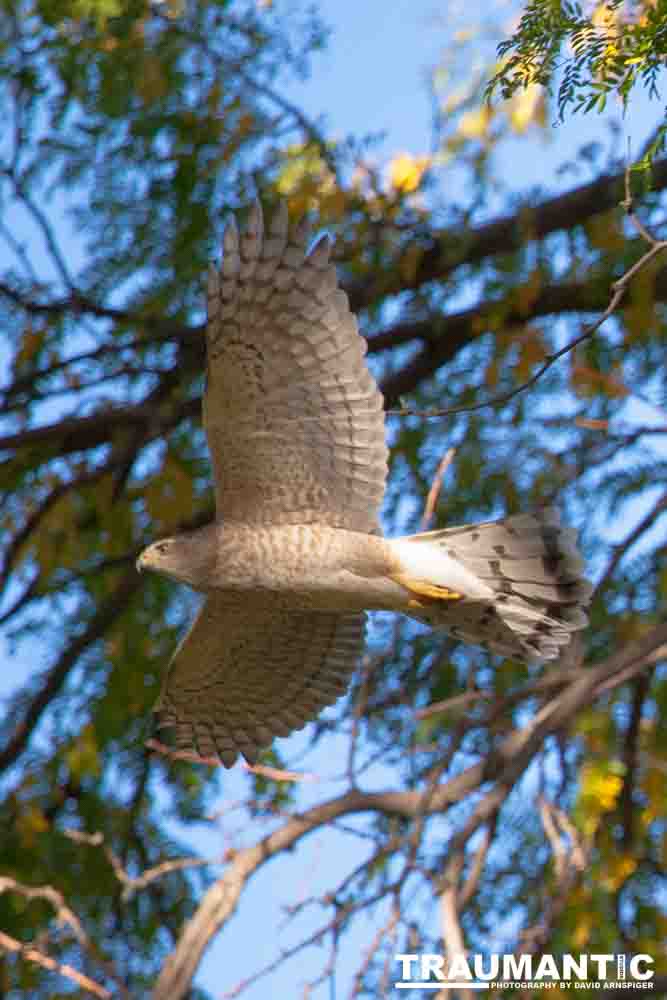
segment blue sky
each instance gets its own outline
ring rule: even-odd
[[[286,95],[315,118],[323,116],[327,135],[386,133],[375,154],[380,163],[403,150],[418,154],[429,150],[431,138],[431,112],[426,85],[427,75],[438,63],[451,31],[471,25],[483,33],[493,11],[510,23],[512,4],[450,3],[437,7],[433,0],[396,0],[392,4],[373,0],[322,0],[317,9],[333,29],[327,50],[313,58],[309,80],[289,84]],[[219,998],[237,982],[273,959],[294,940],[297,929],[306,935],[327,916],[315,907],[293,925],[286,927],[282,906],[330,888],[345,871],[362,860],[358,840],[328,831],[308,836],[293,855],[283,856],[263,868],[242,895],[238,912],[210,947],[197,979]],[[586,178],[571,175],[557,178],[557,166],[574,157],[578,147],[596,137],[607,143],[606,126],[598,119],[580,117],[551,131],[547,138],[536,135],[530,146],[511,142],[499,156],[507,186],[521,192],[543,184],[565,188]],[[246,1000],[302,996],[302,983],[321,969],[326,954],[315,947],[242,993]],[[374,930],[369,922],[364,933],[352,933],[342,945],[336,997],[347,996],[351,977]],[[219,820],[212,820],[187,833],[193,852],[219,858],[230,845]],[[325,749],[308,762],[324,777],[342,769],[346,743],[344,737],[328,736]],[[636,150],[655,119],[657,109],[638,94],[626,129]],[[243,795],[245,779],[239,767],[221,777],[219,810]],[[303,787],[303,805],[334,795],[343,786],[323,780]],[[310,1000],[332,1000],[328,984],[312,992]],[[258,834],[256,825],[245,837],[242,828],[233,843],[253,842]],[[377,768],[372,778],[378,787],[395,775]],[[33,665],[23,663],[4,673],[5,682],[14,676]],[[298,734],[290,746],[301,746],[306,740]],[[625,141],[619,138],[620,153]]]
[[[310,79],[289,87],[290,97],[312,116],[324,115],[329,134],[337,135],[385,132],[387,136],[385,147],[389,150],[421,151],[428,146],[431,113],[429,104],[425,97],[427,76],[438,59],[444,36],[442,21],[433,0],[400,0],[390,3],[323,0],[317,6],[319,13],[333,31],[326,50],[314,58]]]

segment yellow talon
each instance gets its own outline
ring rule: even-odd
[[[444,587],[421,580],[410,578],[403,576],[394,576],[393,579],[409,591],[413,595],[412,599],[408,602],[408,606],[419,608],[434,601],[446,601],[450,600],[454,601],[462,599],[463,595]],[[425,599],[424,603],[420,598]]]

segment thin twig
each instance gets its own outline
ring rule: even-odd
[[[388,919],[379,927],[370,944],[364,951],[361,965],[357,969],[349,996],[350,1000],[361,995],[364,978],[377,954],[384,937],[393,933],[401,917],[400,899],[395,895]]]
[[[497,814],[493,814],[484,832],[483,838],[473,857],[468,873],[458,893],[457,906],[460,911],[464,910],[472,900],[478,888],[482,876],[497,824]]]
[[[596,593],[601,593],[612,578],[619,564],[623,559],[628,551],[648,529],[650,529],[660,515],[667,510],[667,492],[654,504],[651,509],[639,522],[624,540],[613,546],[611,558],[603,575],[596,588]]]
[[[165,962],[154,987],[153,1000],[177,1000],[186,996],[207,944],[232,916],[247,882],[262,866],[279,854],[294,847],[308,834],[346,816],[366,812],[411,820],[407,827],[410,842],[418,856],[425,816],[443,813],[488,782],[496,782],[476,803],[472,816],[450,846],[455,850],[467,841],[480,826],[488,825],[548,737],[562,731],[582,708],[592,703],[602,687],[611,690],[645,671],[658,650],[667,645],[667,626],[665,622],[640,639],[633,641],[603,662],[583,671],[534,715],[526,725],[514,730],[483,758],[441,784],[437,784],[450,765],[446,755],[421,779],[427,782],[426,790],[370,792],[353,789],[293,816],[282,826],[268,833],[256,843],[235,853],[220,879],[204,893],[193,915],[183,926],[173,951]],[[380,895],[359,904],[371,906],[395,887],[382,887]],[[416,870],[414,860],[408,857],[405,871],[411,873]],[[311,939],[318,942],[331,928],[325,927]]]
[[[438,465],[429,490],[420,524],[420,531],[424,531],[429,524],[434,514],[435,510],[441,490],[444,476],[455,455],[455,448],[448,448]]]
[[[431,716],[462,708],[475,703],[481,700],[492,700],[497,697],[497,693],[491,690],[473,690],[475,691],[465,692],[432,704],[422,709],[415,710],[414,717],[419,720],[431,717]]]
[[[99,832],[92,834],[73,829],[64,829],[64,835],[73,842],[102,847],[116,877],[123,887],[122,898],[126,900],[139,891],[145,888],[155,880],[175,871],[180,871],[196,867],[203,867],[214,862],[204,858],[188,858],[168,859],[144,871],[140,876],[134,877],[130,876],[117,856],[105,842],[103,835]]]
[[[667,240],[658,240],[639,219],[634,210],[629,184],[630,171],[628,167],[625,175],[626,195],[621,204],[625,209],[628,217],[644,240],[649,243],[649,250],[620,278],[611,285],[611,298],[606,308],[596,321],[584,327],[583,331],[555,353],[547,356],[544,362],[528,380],[511,390],[476,404],[444,409],[420,411],[409,408],[404,408],[386,411],[390,414],[398,416],[417,416],[421,418],[439,418],[457,414],[474,412],[490,407],[503,405],[533,386],[555,363],[591,337],[616,310],[621,302],[629,284],[636,274],[646,266],[650,261],[667,248]]]
[[[259,764],[255,765],[250,765],[244,761],[242,766],[248,772],[280,782],[318,782],[322,780],[320,776],[311,772],[300,772],[282,769]]]
[[[33,946],[24,944],[0,930],[0,948],[8,952],[18,954],[23,958],[34,963],[51,972],[55,972],[70,980],[89,993],[101,1000],[111,1000],[112,993],[108,990],[85,975],[79,972],[68,964],[59,962]]]
[[[46,214],[28,193],[22,180],[15,171],[9,168],[2,168],[2,174],[12,183],[17,198],[21,200],[35,221],[37,227],[41,232],[52,259],[63,283],[70,292],[75,292],[75,283],[70,273],[60,247],[56,241],[51,223]]]
[[[100,966],[108,977],[115,982],[120,995],[127,998],[129,995],[122,981],[109,962],[102,957],[86,932],[79,918],[66,903],[62,894],[52,886],[27,886],[10,877],[0,877],[0,894],[9,891],[16,892],[28,900],[40,899],[49,903],[54,910],[57,923],[69,927],[81,950]],[[42,957],[58,966],[61,965],[43,954]],[[37,957],[27,956],[34,961],[38,961]],[[23,953],[24,946],[17,942]],[[112,996],[106,990],[104,996]],[[60,967],[54,971],[63,971]]]
[[[14,721],[14,728],[6,744],[0,748],[0,772],[12,765],[25,749],[33,731],[46,709],[62,688],[71,670],[79,660],[80,656],[98,641],[115,621],[141,587],[142,581],[133,566],[123,576],[108,597],[99,605],[96,613],[88,619],[84,629],[62,652],[55,663],[43,676],[42,683],[25,707],[23,714]]]
[[[144,746],[149,750],[173,760],[181,760],[189,763],[202,764],[211,767],[221,767],[221,761],[216,757],[211,756],[207,757],[203,757],[193,751],[176,750],[161,742],[155,738],[151,738],[145,741]]]

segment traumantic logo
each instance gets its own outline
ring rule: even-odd
[[[435,954],[398,954],[396,958],[401,964],[401,978],[394,984],[397,989],[425,989],[462,988],[480,990],[507,988],[546,990],[569,989],[593,990],[598,989],[653,990],[653,958],[645,954],[632,955],[618,954],[587,954],[554,956],[550,954],[536,956],[525,954],[455,955],[450,958]]]

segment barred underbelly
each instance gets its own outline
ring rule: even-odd
[[[387,578],[388,563],[384,541],[380,537],[319,524],[264,526],[228,524],[223,528],[215,582],[216,589],[242,590],[255,593],[264,592],[281,607],[330,610],[358,610],[387,605],[382,596],[382,579],[391,589],[395,586]]]

